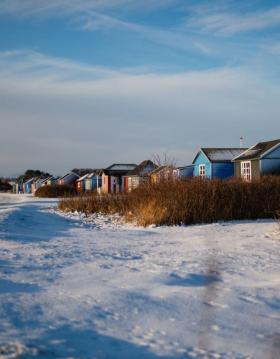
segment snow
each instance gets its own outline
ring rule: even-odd
[[[99,215],[87,217],[78,214],[70,215],[59,214],[53,209],[56,201],[35,199],[29,196],[5,195],[0,194],[0,269],[0,358],[149,358],[280,358],[280,264],[279,260],[280,238],[278,224],[274,221],[237,222],[183,227],[156,227],[142,228],[125,224],[116,216],[106,217]]]
[[[115,164],[113,165],[109,166],[111,167],[106,168],[106,170],[111,170],[109,171],[113,170],[115,171],[119,170],[123,171],[121,170],[132,170],[136,167],[137,167],[136,165],[132,164]]]
[[[207,156],[213,161],[230,161],[234,158],[238,156],[245,151],[244,150],[244,149],[233,149],[228,148],[230,149],[207,149]]]
[[[82,181],[89,177],[89,173],[86,174],[77,179],[77,181]]]

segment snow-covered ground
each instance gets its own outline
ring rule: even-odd
[[[59,215],[49,208],[56,204],[52,201],[35,200],[31,197],[0,194],[0,273],[0,358],[146,358],[280,358],[280,239],[277,223],[272,221],[240,222],[186,227],[140,228],[118,224],[115,220],[97,216],[90,220],[82,221],[76,216],[70,217]]]

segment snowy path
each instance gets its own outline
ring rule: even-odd
[[[64,218],[46,210],[53,202],[0,194],[0,358],[13,358],[22,353],[21,358],[164,358],[280,358],[280,239],[276,222],[269,221],[217,224],[201,226],[162,228],[138,228],[115,226],[100,220],[97,226],[84,224],[77,220]]]

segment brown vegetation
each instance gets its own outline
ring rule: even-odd
[[[13,188],[7,181],[0,179],[0,192],[3,192],[1,191],[5,192],[12,191]]]
[[[46,198],[51,198],[66,197],[73,196],[75,193],[74,189],[71,187],[64,185],[48,185],[40,187],[35,193],[36,198],[37,197]]]
[[[80,211],[88,214],[98,212],[105,214],[119,213],[129,221],[135,221],[140,225],[146,226],[151,224],[162,225],[194,224],[199,223],[209,223],[218,221],[266,218],[274,218],[279,210],[280,196],[280,177],[263,177],[260,181],[246,182],[235,179],[226,181],[220,180],[206,180],[194,179],[183,181],[170,180],[151,185],[146,185],[138,188],[128,194],[116,195],[105,195],[99,196],[95,194],[61,200],[58,207],[64,211]]]

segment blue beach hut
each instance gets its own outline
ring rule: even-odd
[[[183,179],[192,178],[193,176],[194,166],[192,165],[188,165],[186,166],[182,166],[177,168],[177,175],[178,179]]]
[[[196,177],[212,179],[215,178],[226,179],[234,176],[234,165],[231,161],[242,153],[247,149],[241,148],[201,148],[195,157],[193,161],[193,176]]]
[[[23,187],[23,192],[27,194],[31,194],[32,192],[32,184],[34,180],[34,178],[32,178],[24,182]]]
[[[91,191],[96,190],[102,187],[102,170],[100,169],[96,169],[98,170],[94,170],[92,173],[88,174],[86,178],[85,179],[85,191]]]

